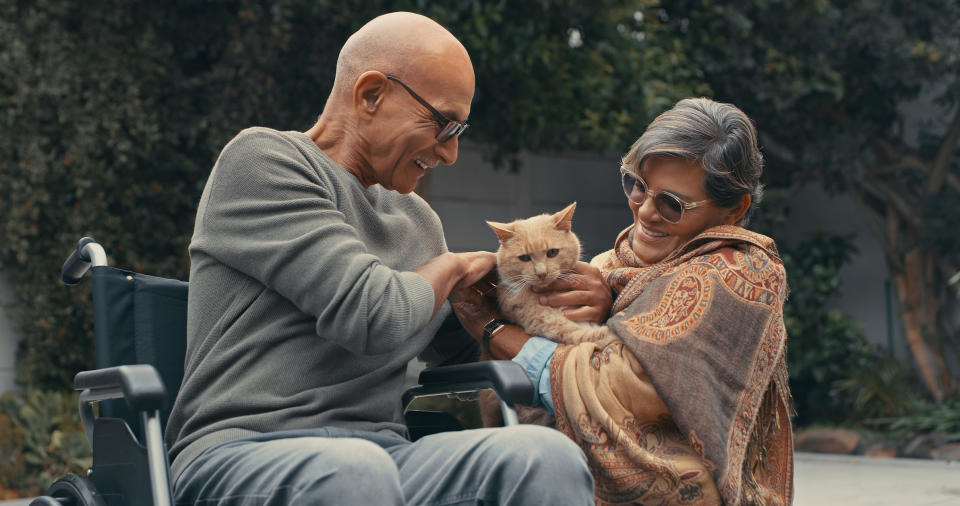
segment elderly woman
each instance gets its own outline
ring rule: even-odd
[[[594,269],[582,264],[573,279],[556,281],[545,303],[562,307],[576,300],[587,305],[567,315],[582,320],[598,309],[621,340],[602,349],[591,342],[570,347],[529,335],[515,325],[487,324],[500,316],[491,301],[475,294],[454,302],[461,320],[474,337],[484,341],[494,359],[512,359],[524,366],[539,391],[538,402],[556,414],[556,426],[583,448],[595,480],[597,504],[789,504],[792,499],[793,456],[783,306],[787,293],[786,275],[772,239],[743,229],[762,194],[762,159],[753,122],[736,107],[702,98],[683,100],[654,120],[622,160],[621,179],[635,222],[620,233],[612,249],[592,259]]]

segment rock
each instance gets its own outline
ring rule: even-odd
[[[938,447],[933,453],[933,458],[938,460],[955,461],[960,461],[960,443],[947,443]]]
[[[928,459],[933,458],[934,452],[937,448],[945,443],[945,435],[942,433],[934,433],[918,435],[908,442],[903,451],[903,456],[910,458],[921,458]]]
[[[868,445],[863,451],[863,455],[878,458],[892,458],[897,457],[899,450],[898,446],[892,442],[879,442]]]
[[[800,451],[840,454],[851,454],[856,451],[862,440],[862,436],[854,431],[842,429],[815,429],[799,434],[796,440],[796,449]]]

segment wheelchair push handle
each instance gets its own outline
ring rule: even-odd
[[[92,238],[88,237],[84,237],[78,241],[77,247],[71,254],[64,263],[61,272],[61,280],[68,285],[73,285],[79,283],[88,270],[93,266],[103,266],[107,265],[107,258],[103,247]]]

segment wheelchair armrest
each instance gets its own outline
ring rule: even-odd
[[[111,445],[115,443],[109,435],[101,436],[104,428],[121,427],[120,432],[128,436],[130,443],[141,448],[145,447],[145,461],[148,467],[147,473],[154,506],[172,505],[172,491],[167,453],[163,440],[163,432],[159,412],[167,403],[167,393],[159,374],[151,364],[135,364],[79,372],[74,379],[74,389],[83,391],[79,399],[80,417],[89,443],[93,449],[95,463],[106,454],[97,452],[104,444]],[[124,421],[107,418],[95,420],[90,402],[123,397],[131,409],[140,412],[144,430],[144,445],[140,445]],[[100,431],[95,439],[94,430],[95,426]],[[116,429],[112,434],[117,435]],[[127,460],[122,456],[121,461]]]
[[[494,390],[502,401],[511,406],[516,403],[531,404],[535,398],[534,386],[520,365],[508,360],[486,361],[423,369],[419,377],[419,385],[409,388],[403,395],[402,401],[405,408],[416,397],[420,396],[462,392],[470,392],[489,388]]]
[[[139,412],[159,410],[166,406],[167,398],[167,392],[159,375],[153,366],[145,364],[126,365],[80,372],[74,377],[74,389],[79,390],[89,390],[89,394],[83,396],[86,401],[104,400],[123,397],[130,408]]]

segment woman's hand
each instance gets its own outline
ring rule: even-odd
[[[540,304],[555,307],[568,307],[563,312],[566,317],[572,321],[602,324],[607,320],[613,300],[612,291],[603,279],[598,269],[587,263],[580,261],[575,266],[575,272],[541,287],[533,288],[533,291],[540,294]]]

